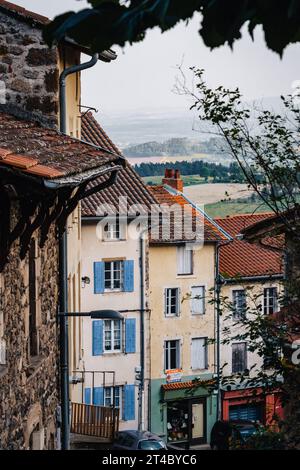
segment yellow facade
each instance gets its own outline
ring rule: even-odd
[[[206,337],[213,340],[215,332],[215,324],[214,305],[209,303],[212,295],[210,291],[214,286],[215,247],[212,243],[194,251],[193,259],[194,271],[192,275],[177,275],[177,247],[173,245],[161,246],[150,245],[149,262],[149,270],[150,286],[149,299],[151,312],[150,317],[150,349],[151,353],[150,362],[150,380],[165,378],[164,363],[164,341],[178,339],[180,340],[181,367],[183,376],[197,375],[203,372],[214,372],[214,344],[208,344],[208,370],[193,370],[191,364],[191,339]],[[164,288],[180,287],[180,315],[175,317],[166,317],[164,311]],[[205,313],[201,315],[191,315],[191,290],[192,286],[205,286],[206,297],[205,302]]]

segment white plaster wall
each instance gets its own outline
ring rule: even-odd
[[[82,276],[89,276],[91,283],[82,288],[82,311],[90,311],[100,309],[131,310],[140,310],[140,298],[139,241],[128,239],[124,241],[99,241],[96,236],[96,224],[84,224],[82,226]],[[136,353],[124,354],[126,353],[105,353],[99,356],[92,356],[92,320],[89,318],[84,318],[83,323],[83,350],[84,366],[85,370],[116,371],[115,382],[116,385],[135,384],[135,367],[140,366],[140,312],[136,311],[122,314],[124,318],[136,318]],[[100,294],[94,294],[94,278],[93,263],[106,259],[119,257],[129,260],[134,260],[134,292],[111,292]],[[136,385],[135,392],[136,406],[135,415],[136,419],[133,421],[120,422],[120,429],[137,429],[138,423],[138,388]],[[98,384],[95,380],[95,386],[104,386],[99,374]],[[91,386],[87,379],[86,387]],[[108,386],[112,385],[112,381],[105,384]]]
[[[224,340],[234,338],[235,335],[243,333],[243,329],[241,324],[234,324],[237,322],[231,318],[226,318],[229,314],[231,317],[231,312],[224,311],[221,318],[221,365],[224,367],[222,372],[224,376],[232,375],[232,342],[240,342],[236,340],[230,341],[230,344],[222,344]],[[263,288],[276,287],[280,296],[281,285],[277,282],[263,282],[265,283],[241,284],[228,284],[222,287],[221,292],[221,296],[224,298],[228,298],[228,301],[232,302],[232,291],[235,290],[244,289],[248,292],[247,299],[247,306],[254,311],[255,307],[253,300],[251,302],[251,296],[254,300],[258,295],[262,294],[261,301],[263,304]],[[255,368],[251,371],[250,376],[254,377],[261,368],[263,363],[263,360],[257,353],[248,351],[247,357],[249,370],[253,365]],[[224,334],[223,330],[225,327],[230,329],[230,335]]]

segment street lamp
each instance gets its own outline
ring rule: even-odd
[[[107,310],[99,310],[87,312],[59,312],[58,315],[60,322],[60,347],[61,392],[61,419],[62,425],[61,446],[62,450],[69,450],[70,446],[70,433],[69,410],[69,375],[68,352],[68,326],[67,319],[70,317],[88,317],[92,319],[122,319],[123,317],[119,311],[106,309]]]

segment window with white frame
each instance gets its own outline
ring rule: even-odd
[[[237,290],[233,290],[232,293],[233,313],[233,318],[236,319],[241,319],[245,317],[246,313],[246,293],[244,289],[239,289]]]
[[[104,270],[105,272],[105,290],[122,290],[123,286],[123,270],[124,272],[123,265],[123,261],[119,260],[115,261],[111,261],[105,262]]]
[[[185,246],[181,246],[177,247],[177,274],[182,275],[193,274],[193,250],[188,248]]]
[[[165,291],[165,315],[168,316],[178,316],[180,312],[180,289],[178,288],[166,288]]]
[[[104,232],[104,240],[108,241],[113,240],[118,240],[122,239],[122,227],[118,218],[115,219],[117,220],[109,221],[104,225],[103,234]]]
[[[201,314],[205,314],[205,286],[193,286],[191,289],[191,311],[193,315]]]
[[[118,386],[113,387],[111,386],[109,387],[104,387],[104,406],[107,407],[112,407],[114,406],[120,410],[120,415],[121,415],[122,395],[122,387]]]
[[[205,337],[201,338],[193,338],[192,340],[191,351],[191,366],[193,370],[203,369],[207,369],[208,367],[208,346],[207,348],[208,339]]]
[[[240,373],[244,372],[247,368],[247,345],[246,341],[241,343],[233,343],[232,346],[232,373]]]
[[[107,352],[112,352],[121,351],[122,329],[122,325],[121,320],[105,320],[104,323],[104,351]]]
[[[263,310],[265,315],[271,315],[277,312],[277,302],[278,296],[277,289],[276,287],[272,287],[270,288],[265,288],[264,291],[264,295]]]
[[[180,367],[180,340],[168,340],[170,341],[165,341],[165,346],[164,344],[165,352],[165,370],[179,369]]]

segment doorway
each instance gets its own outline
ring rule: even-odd
[[[206,399],[185,399],[181,400],[168,402],[167,411],[167,430],[168,442],[179,444],[189,443],[192,444],[203,444],[207,442],[206,423]]]

